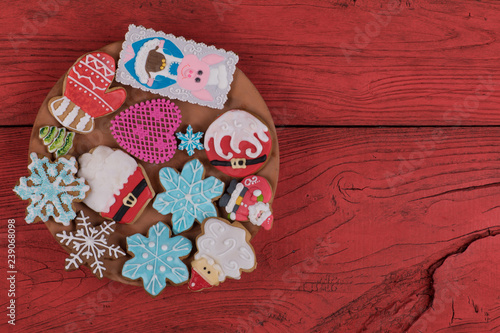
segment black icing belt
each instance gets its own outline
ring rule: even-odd
[[[267,157],[267,155],[264,155],[260,157],[255,159],[246,159],[245,165],[252,165],[261,163],[266,161]],[[209,162],[215,166],[232,166],[231,161],[225,161],[213,160]]]
[[[145,179],[142,179],[138,184],[133,190],[131,194],[137,199],[143,191],[147,186],[147,183]],[[113,220],[118,221],[120,221],[129,209],[130,207],[123,204],[116,213],[113,217]]]

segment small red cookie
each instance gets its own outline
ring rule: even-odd
[[[241,110],[230,110],[218,117],[209,127],[206,131],[204,145],[207,156],[214,167],[228,175],[237,178],[242,178],[258,171],[268,160],[272,145],[272,142],[269,129],[262,121],[248,112]]]

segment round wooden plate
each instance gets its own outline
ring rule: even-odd
[[[240,70],[236,69],[227,101],[223,111],[176,100],[172,100],[181,110],[182,122],[177,131],[184,132],[187,126],[191,124],[195,132],[201,131],[205,132],[210,124],[220,115],[224,112],[231,109],[240,109],[248,111],[256,115],[265,122],[270,130],[272,141],[272,149],[267,164],[256,174],[266,178],[270,183],[275,194],[278,179],[279,163],[279,154],[277,136],[270,112],[260,94],[251,82]],[[73,150],[69,153],[77,158],[81,155],[100,145],[105,145],[112,148],[121,149],[112,136],[109,129],[111,120],[120,112],[137,103],[157,98],[166,98],[159,95],[147,92],[120,84],[114,81],[111,87],[122,86],[127,90],[127,97],[123,106],[112,114],[96,119],[94,130],[88,134],[76,134],[74,141]],[[137,160],[144,168],[156,193],[165,192],[159,181],[159,170],[164,167],[171,167],[180,171],[185,163],[194,158],[200,159],[205,168],[205,177],[214,176],[223,181],[227,186],[232,178],[215,169],[209,164],[205,151],[195,151],[194,155],[190,157],[186,152],[177,150],[173,158],[168,162],[156,165]],[[138,233],[146,235],[150,227],[160,221],[164,222],[171,227],[171,214],[166,216],[159,214],[152,206],[153,199],[134,224],[118,224],[115,233],[110,237],[110,241],[118,244],[126,250],[126,237]],[[53,156],[48,152],[46,147],[38,136],[40,127],[47,126],[53,126],[62,127],[48,110],[48,102],[52,97],[62,95],[63,75],[48,94],[40,109],[36,118],[31,136],[29,150],[46,156],[53,160]],[[130,280],[121,276],[121,270],[126,260],[131,259],[131,255],[115,260],[103,260],[107,269],[103,275],[107,278],[127,284],[142,286],[142,280]],[[184,260],[188,267],[196,250],[195,245],[195,238],[201,232],[200,224],[195,222],[191,229],[180,234],[190,239],[193,243],[192,255]],[[100,224],[105,219],[82,203],[74,203],[77,214],[81,210],[89,216],[94,225]],[[74,223],[66,227],[50,219],[45,224],[54,237],[56,233],[74,230]],[[113,56],[117,64],[122,42],[116,42],[99,49]],[[254,237],[260,228],[248,222],[242,222]],[[219,216],[226,216],[225,212],[219,208]],[[69,249],[61,244],[69,253]],[[61,267],[65,266],[63,261]]]

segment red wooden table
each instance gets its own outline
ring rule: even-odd
[[[55,0],[15,2],[3,1],[0,29],[0,109],[0,203],[2,332],[92,332],[189,331],[326,332],[500,332],[500,255],[500,130],[500,5],[497,1],[381,0],[341,0],[263,1],[233,0],[197,1],[164,0],[111,2]],[[38,108],[51,87],[80,55],[122,38],[130,22],[232,50],[240,56],[239,68],[251,79],[268,104],[277,127],[281,156],[280,180],[274,206],[276,221],[273,230],[259,233],[253,241],[258,261],[258,270],[206,292],[193,293],[184,288],[170,288],[153,300],[143,289],[97,279],[86,267],[69,273],[64,270],[65,253],[42,224],[27,225],[23,220],[25,205],[11,190],[19,177],[26,175],[28,140]],[[15,297],[8,296],[7,237],[9,219],[14,219],[16,228]],[[7,324],[9,300],[15,298],[15,326]]]

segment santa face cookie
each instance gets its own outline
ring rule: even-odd
[[[206,131],[204,143],[205,149],[210,162],[213,166],[226,174],[236,178],[242,178],[258,171],[268,160],[272,145],[270,133],[268,127],[260,120],[248,112],[241,110],[230,110],[223,114],[212,123]]]
[[[82,57],[71,67],[66,76],[64,81],[63,96],[58,96],[51,99],[48,104],[49,110],[56,119],[65,127],[76,132],[85,134],[91,132],[94,128],[94,119],[106,115],[115,111],[124,103],[126,96],[126,91],[120,87],[108,89],[113,80],[115,72],[115,62],[112,56],[102,52],[96,51],[87,54]]]
[[[120,56],[119,67],[117,73],[117,81],[140,89],[171,98],[211,107],[221,109],[226,101],[238,60],[238,56],[230,52],[190,40],[156,31],[139,26],[130,25]]]
[[[79,158],[80,166],[79,175],[87,179],[91,189],[90,194],[83,201],[86,205],[106,218],[111,219],[119,223],[133,223],[140,215],[145,207],[154,196],[154,192],[142,167],[130,156],[120,150],[114,150],[105,146],[98,146],[89,153],[84,154]]]
[[[239,221],[249,221],[255,225],[262,226],[265,230],[269,230],[272,226],[273,219],[271,208],[269,203],[272,198],[272,188],[266,179],[260,176],[253,175],[245,177],[240,183],[233,179],[227,189],[227,193],[222,196],[219,201],[219,206],[225,208],[229,219]]]
[[[191,264],[192,270],[191,275],[191,279],[188,286],[192,291],[198,291],[218,285],[228,277],[235,279],[240,279],[242,271],[249,272],[253,271],[256,267],[256,259],[254,250],[250,243],[251,234],[239,223],[230,224],[228,221],[218,218],[207,218],[202,225],[202,233],[197,237],[196,242],[198,251],[195,255],[195,259]]]

